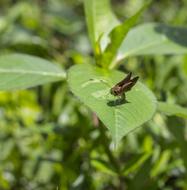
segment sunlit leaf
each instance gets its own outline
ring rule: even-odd
[[[119,24],[119,22],[113,13],[110,6],[110,0],[84,0],[84,6],[85,10],[86,18],[88,29],[89,35],[92,45],[92,46],[95,51],[96,45],[96,43],[102,35],[102,37],[101,45],[103,49],[106,45],[108,40],[107,41],[108,36],[107,38],[108,33],[112,30],[112,28],[118,24]]]
[[[110,167],[111,166],[107,163],[101,160],[97,159],[93,159],[92,161],[91,159],[91,165],[101,172],[105,173],[106,174],[113,175],[111,176],[115,176],[118,174],[113,171],[114,169]]]
[[[171,152],[172,154],[171,150],[165,150],[160,156],[159,161],[158,159],[154,166],[151,172],[151,176],[154,177],[155,177],[166,170],[167,170],[169,160],[171,156]]]
[[[112,62],[117,53],[118,49],[129,31],[134,25],[140,16],[141,14],[145,9],[148,5],[149,4],[145,4],[137,13],[128,19],[126,20],[121,24],[117,26],[111,31],[109,35],[110,37],[110,42],[107,46],[102,57],[102,64],[105,66]]]
[[[117,59],[120,60],[130,56],[142,55],[146,55],[150,54],[154,55],[171,54],[183,54],[187,53],[187,37],[186,39],[187,28],[182,27],[178,27],[168,26],[163,24],[151,23],[146,23],[148,24],[143,24],[136,27],[130,31],[125,39],[122,44],[119,50]]]
[[[97,114],[100,119],[110,131],[115,144],[118,144],[121,138],[131,131],[138,127],[147,121],[152,118],[156,108],[156,101],[154,96],[150,90],[145,86],[142,83],[138,82],[132,90],[126,94],[127,96],[125,100],[129,102],[121,101],[117,98],[109,94],[110,88],[119,81],[124,78],[124,73],[117,71],[110,71],[104,70],[98,67],[92,66],[88,64],[78,65],[74,66],[69,70],[68,79],[70,87],[72,91],[79,99],[93,110]]]
[[[0,56],[0,90],[8,90],[21,89],[43,84],[50,82],[52,82],[62,80],[65,78],[65,73],[58,67],[54,64],[46,60],[32,56],[21,54],[9,54],[11,55],[6,55]]]

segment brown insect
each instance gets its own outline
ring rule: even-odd
[[[110,93],[115,96],[120,96],[125,98],[125,94],[126,92],[131,90],[131,88],[135,85],[139,78],[138,76],[131,79],[132,73],[130,72],[123,80],[118,83],[113,87],[110,89]]]

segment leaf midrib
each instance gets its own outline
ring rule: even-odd
[[[14,74],[30,74],[35,75],[48,76],[55,77],[64,78],[65,76],[65,74],[63,73],[55,73],[47,72],[41,71],[43,72],[39,71],[32,71],[15,69],[11,70],[7,69],[2,69],[1,67],[0,71],[0,75],[2,73],[9,74],[13,73]]]

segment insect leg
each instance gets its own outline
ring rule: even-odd
[[[126,100],[126,96],[125,93],[122,93],[121,98],[122,100]]]

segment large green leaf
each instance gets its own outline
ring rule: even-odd
[[[153,55],[168,54],[182,54],[187,53],[187,38],[186,36],[187,32],[187,28],[177,27],[168,26],[163,24],[149,23],[145,24],[143,24],[136,27],[130,31],[120,47],[118,54],[118,60],[120,60],[130,56],[140,55],[155,54]]]
[[[167,115],[172,116],[170,115],[175,115],[181,117],[187,118],[187,108],[185,108],[175,104],[171,104],[163,102],[159,102],[158,105],[158,110],[166,114]]]
[[[124,102],[113,96],[109,94],[109,91],[112,86],[124,78],[124,73],[117,71],[109,71],[87,64],[82,65],[78,65],[74,66],[69,70],[68,75],[68,80],[70,87],[72,91],[79,99],[93,110],[97,114],[100,119],[110,131],[114,141],[116,145],[117,145],[121,138],[128,133],[141,125],[145,122],[151,119],[156,109],[156,101],[154,96],[150,90],[145,86],[142,83],[138,82],[132,90],[126,94],[126,100],[129,102]]]
[[[107,38],[108,33],[112,30],[113,27],[119,24],[119,22],[111,10],[110,4],[110,0],[84,0],[84,6],[85,10],[86,18],[88,29],[89,35],[92,45],[92,46],[95,51],[97,41],[98,41],[101,36],[102,36],[101,45],[102,47],[100,48],[104,48],[106,46],[108,39],[107,41],[108,36]]]
[[[6,90],[21,89],[30,87],[50,82],[61,80],[65,78],[65,73],[58,67],[50,62],[43,59],[32,56],[21,54],[9,54],[11,55],[6,55],[0,56],[0,90]]]
[[[103,54],[102,59],[102,64],[105,66],[107,66],[112,62],[116,55],[118,50],[124,39],[129,31],[134,25],[140,16],[141,14],[145,9],[148,5],[149,4],[145,4],[137,13],[128,19],[126,20],[121,24],[117,26],[111,31],[109,35],[110,37],[110,42],[107,46]]]

